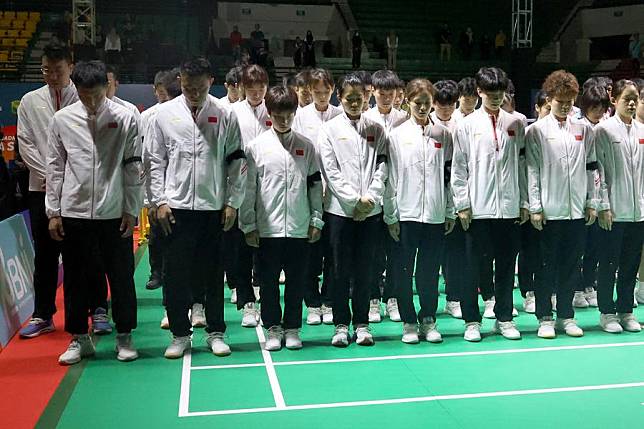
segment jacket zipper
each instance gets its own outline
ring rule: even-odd
[[[564,134],[564,146],[566,155],[567,177],[568,184],[569,214],[569,219],[572,219],[572,198],[571,179],[571,175],[570,166],[571,160],[569,152],[568,142],[569,138],[569,133],[565,130],[559,132]]]
[[[495,157],[494,172],[497,197],[497,214],[500,215],[500,218],[504,218],[502,210],[501,197],[501,191],[499,185],[500,179],[498,173],[498,165],[499,161],[500,149],[498,138],[497,129],[497,121],[495,115],[490,115],[493,128],[493,132],[495,143]]]
[[[422,200],[421,221],[424,221],[425,215],[425,210],[426,178],[426,149],[429,142],[429,138],[425,141],[424,129],[424,125],[421,129],[422,135],[422,142],[425,144],[422,144],[423,160],[423,177],[422,196],[421,194]]]

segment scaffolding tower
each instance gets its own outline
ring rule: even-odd
[[[513,0],[512,25],[512,48],[532,48],[532,24],[533,4],[533,0]]]
[[[73,0],[72,11],[72,40],[73,44],[82,44],[88,41],[94,46],[96,39],[96,29],[95,0]]]

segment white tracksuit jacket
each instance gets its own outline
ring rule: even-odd
[[[57,112],[51,122],[49,138],[49,152],[47,158],[47,179],[46,211],[49,218],[59,216],[84,219],[116,219],[127,213],[135,217],[139,215],[143,198],[141,158],[141,147],[136,118],[130,110],[106,98],[104,102],[97,110],[96,115],[90,117],[84,105],[79,101]]]
[[[316,109],[314,103],[312,103],[302,108],[298,109],[298,110],[293,123],[292,129],[309,139],[313,144],[317,144],[318,136],[321,128],[324,123],[343,113],[343,109],[339,107],[330,104],[325,112],[321,112]]]
[[[239,212],[239,227],[245,234],[257,230],[260,237],[271,238],[307,238],[309,225],[321,229],[324,224],[322,220],[322,185],[317,153],[311,141],[294,131],[281,135],[272,129],[265,132],[248,144],[245,149],[248,168],[245,197]]]
[[[391,133],[394,129],[406,122],[408,120],[408,116],[406,112],[393,108],[391,109],[390,113],[386,114],[381,114],[379,111],[377,106],[371,108],[363,113],[366,117],[380,124],[385,129],[387,133]]]
[[[244,150],[247,144],[264,132],[272,128],[272,123],[268,115],[268,112],[264,101],[256,107],[252,107],[246,99],[228,106],[235,112],[238,119],[242,142],[242,150]]]

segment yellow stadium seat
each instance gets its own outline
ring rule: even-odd
[[[14,46],[15,44],[14,39],[7,38],[3,38],[5,39],[2,39],[2,46]]]
[[[36,22],[40,21],[41,17],[41,13],[39,12],[30,12],[29,15],[29,20],[32,21],[36,21]]]
[[[11,28],[16,29],[23,29],[25,26],[25,21],[17,20],[13,20],[11,26]]]
[[[0,62],[7,62],[8,60],[8,55],[5,53],[0,53]]]
[[[19,20],[25,21],[29,19],[29,12],[24,12],[24,11],[22,12],[17,12],[16,14],[16,18]]]
[[[4,19],[0,20],[0,28],[5,29],[11,28],[11,24],[12,22],[13,21],[2,18]]]
[[[4,16],[5,19],[9,19],[10,20],[15,19],[16,16],[14,11],[5,11],[3,16]]]
[[[7,35],[8,30],[0,29],[0,38],[6,37]]]
[[[36,32],[37,22],[33,21],[28,21],[26,22],[25,23],[25,30],[29,30],[33,32]]]
[[[20,30],[19,33],[19,37],[23,38],[27,38],[30,39],[33,35],[33,31],[29,30]]]
[[[18,38],[20,39],[15,39],[15,46],[20,47],[28,47],[28,44],[29,40],[27,39],[22,39]]]
[[[19,36],[20,30],[16,30],[10,29],[12,30],[6,30],[6,36],[10,38],[18,38]]]

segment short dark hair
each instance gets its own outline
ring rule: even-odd
[[[591,109],[595,107],[600,106],[606,111],[610,106],[610,101],[605,87],[601,85],[596,85],[588,88],[584,91],[581,97],[580,102],[580,108],[584,116]]]
[[[118,81],[120,76],[117,67],[109,64],[106,64],[106,72],[107,74],[112,73],[114,80]]]
[[[606,87],[611,86],[613,86],[614,82],[613,81],[610,77],[605,76],[602,76],[598,77],[598,79],[601,83],[603,85]]]
[[[168,70],[161,80],[160,83],[166,90],[168,94],[171,98],[175,98],[182,94],[181,86],[179,78],[180,74],[180,68],[176,67],[174,69]]]
[[[294,73],[288,73],[282,77],[282,86],[286,86],[293,87],[297,86],[296,78]]]
[[[43,52],[41,58],[46,58],[49,60],[56,62],[64,60],[68,62],[66,63],[72,64],[73,61],[71,52],[69,48],[65,46],[57,45],[53,45],[51,44],[44,47]]]
[[[361,77],[359,73],[350,73],[341,78],[339,85],[339,96],[341,97],[346,89],[351,86],[357,86],[365,88],[365,84]]]
[[[604,84],[599,78],[595,77],[590,77],[583,83],[582,88],[582,92],[584,92],[589,88],[595,86],[604,86]]]
[[[434,97],[434,102],[441,104],[453,104],[457,102],[459,97],[459,92],[458,85],[455,81],[451,80],[443,80],[435,83],[434,86],[436,90],[436,93]]]
[[[310,78],[310,70],[305,70],[301,71],[295,75],[295,85],[299,88],[308,87]]]
[[[637,86],[632,80],[628,79],[622,79],[618,81],[613,85],[611,96],[615,99],[619,98],[627,87],[630,86],[634,86],[639,95],[639,90]]]
[[[71,79],[76,87],[89,89],[90,88],[94,88],[98,86],[107,86],[107,73],[105,64],[103,62],[96,60],[76,63],[71,76]]]
[[[267,92],[265,98],[265,103],[266,107],[269,112],[295,112],[299,106],[296,92],[291,87],[280,85],[271,87]]]
[[[328,86],[333,87],[335,83],[334,82],[333,77],[330,71],[326,69],[321,68],[317,68],[311,70],[309,74],[309,86],[312,86],[317,83],[321,82]]]
[[[403,91],[406,87],[406,82],[402,79],[399,78],[397,84],[397,89],[403,89]]]
[[[243,69],[242,76],[242,83],[245,87],[249,87],[255,84],[261,84],[268,85],[269,81],[268,75],[265,69],[258,65],[253,64]]]
[[[472,97],[470,96],[478,96],[476,89],[476,80],[471,77],[465,77],[458,82],[458,87],[460,96]]]
[[[399,78],[393,71],[389,70],[379,70],[372,74],[372,81],[374,89],[387,90],[394,90],[398,88],[398,82]]]
[[[638,77],[630,79],[637,85],[638,91],[641,91],[643,88],[644,90],[644,79]]]
[[[483,67],[478,70],[475,77],[477,87],[484,91],[507,91],[509,81],[506,73],[502,69],[495,67]]]
[[[372,85],[372,74],[367,71],[363,70],[359,70],[351,73],[349,74],[353,74],[357,75],[362,82],[363,86]]]
[[[547,96],[546,92],[542,89],[540,89],[537,93],[535,97],[535,102],[537,106],[541,108],[542,107],[547,103]]]
[[[237,85],[241,83],[242,69],[241,67],[237,66],[232,68],[228,71],[228,72],[225,77],[225,83],[229,85]]]
[[[550,98],[561,97],[577,97],[579,90],[578,81],[574,75],[564,70],[556,70],[547,76],[542,86],[542,88]]]
[[[180,71],[181,75],[186,75],[192,77],[207,75],[209,77],[213,76],[211,63],[205,58],[205,57],[202,56],[198,57],[194,57],[185,61],[181,66]]]

